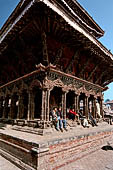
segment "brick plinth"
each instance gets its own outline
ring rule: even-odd
[[[32,140],[34,139],[28,141],[27,138],[23,137],[23,138],[18,136],[7,134],[1,132],[0,137],[0,153],[8,159],[17,164],[22,169],[31,170],[36,169],[53,170],[58,169],[61,167],[66,167],[64,166],[71,164],[69,163],[75,162],[83,157],[96,151],[106,144],[108,141],[112,143],[112,139],[113,133],[112,129],[106,129],[101,131],[95,132],[90,132],[81,135],[65,136],[67,137],[57,138],[52,138],[52,135],[49,139],[46,137],[40,137],[37,135],[38,140],[37,141],[37,142]]]

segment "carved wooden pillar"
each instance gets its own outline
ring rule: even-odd
[[[42,100],[41,113],[41,120],[45,120],[45,115],[46,107],[45,109],[46,99],[46,92],[43,88],[42,91]]]
[[[49,121],[49,105],[50,93],[50,89],[47,89],[46,95],[47,97],[47,105],[46,110],[47,108],[46,113],[46,121]]]
[[[1,96],[0,98],[0,118],[2,118],[3,114],[3,100]]]
[[[17,112],[16,112],[16,96],[14,95],[12,95],[8,103],[9,104],[9,108],[10,108],[9,115],[10,118],[15,119],[17,118]],[[11,102],[10,101],[11,101]],[[9,102],[10,102],[10,103]]]
[[[8,118],[8,112],[7,114],[8,108],[8,102],[9,100],[7,96],[6,95],[4,102],[3,117],[4,118]]]
[[[28,94],[28,107],[27,120],[30,120],[31,116],[31,91],[29,89]]]
[[[14,98],[13,97],[15,96],[12,95],[10,100],[11,100],[10,106],[10,110],[9,113],[8,118],[12,118],[13,120],[14,116],[14,108],[13,110],[14,106],[13,107],[14,103]]]
[[[18,101],[19,99],[18,105],[18,109],[17,118],[22,119],[24,116],[24,109],[23,100],[24,96],[23,98],[23,93],[21,91],[19,94]]]
[[[48,59],[48,55],[47,46],[46,37],[46,33],[44,32],[42,32],[41,37],[42,43],[42,47],[43,59],[43,63],[44,65],[48,65],[49,64]]]
[[[84,102],[85,106],[84,105],[85,109],[85,114],[86,118],[88,118],[88,114],[89,110],[88,106],[89,104],[88,100],[88,96],[85,96]]]
[[[44,100],[44,104],[43,102],[44,106],[42,107],[44,107],[43,120],[46,120],[47,108],[47,89],[45,89],[43,98]]]
[[[66,119],[66,97],[67,91],[63,91],[62,96],[62,107],[63,115],[63,119]]]
[[[94,118],[97,118],[96,109],[96,98],[94,97],[92,101],[92,114]]]
[[[74,104],[75,102],[75,107],[74,108],[77,114],[79,111],[79,95],[75,94],[75,100]]]
[[[104,118],[103,105],[103,99],[100,99],[100,114],[102,117],[103,118]]]
[[[4,108],[5,102],[5,97],[3,97],[3,101],[2,106],[3,110],[2,108],[3,115],[2,113],[2,118],[5,118],[5,111],[4,110],[5,106]]]
[[[20,119],[20,112],[21,108],[20,110],[21,102],[21,96],[22,95],[18,94],[18,110],[17,115],[17,119]]]
[[[29,114],[29,119],[30,119],[34,120],[35,106],[34,100],[35,96],[31,90],[28,95],[29,99],[28,97],[28,108],[29,112],[28,110]],[[28,116],[27,117],[28,119]]]

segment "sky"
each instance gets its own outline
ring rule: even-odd
[[[101,38],[100,39],[100,40],[105,47],[113,53],[113,0],[78,0],[78,1],[81,5],[97,23],[105,32],[104,36]],[[9,16],[16,6],[18,4],[19,0],[0,0],[0,29],[8,18]],[[113,100],[113,83],[112,83],[108,86],[109,88],[104,94],[104,100],[108,99]]]

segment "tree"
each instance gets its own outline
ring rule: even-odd
[[[106,103],[110,101],[110,99],[106,99],[105,102]]]

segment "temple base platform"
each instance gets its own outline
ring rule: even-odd
[[[47,135],[39,135],[32,131],[36,129],[30,128],[32,129],[31,133],[26,132],[28,131],[16,130],[17,126],[12,126],[10,125],[4,126],[4,124],[0,124],[0,154],[15,164],[22,169],[29,170],[42,169],[47,170],[65,168],[67,164],[68,165],[74,162],[76,162],[76,160],[80,159],[91,153],[96,151],[109,143],[112,145],[113,143],[113,125],[109,125],[109,124],[105,122],[100,122],[102,123],[98,123],[98,126],[86,128],[81,127],[83,126],[78,126],[74,127],[68,126],[68,131],[63,130],[63,132],[59,131],[57,131],[53,128],[49,129],[47,133],[44,133]]]

